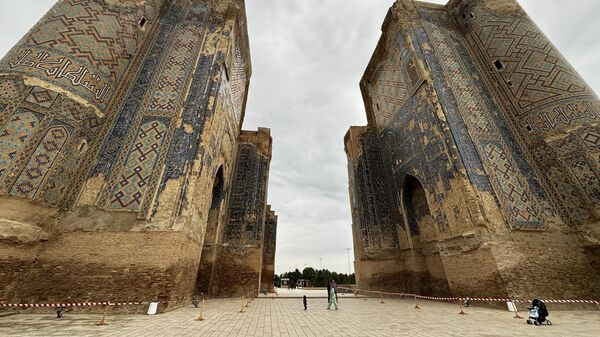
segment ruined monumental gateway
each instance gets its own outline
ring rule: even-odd
[[[345,138],[349,175],[357,280],[359,288],[415,292],[430,295],[495,296],[598,299],[600,288],[600,100],[514,0],[451,0],[444,6],[409,0],[397,0],[389,12],[382,27],[382,36],[360,83],[367,114],[368,126],[351,127]]]
[[[231,296],[272,287],[277,217],[266,204],[272,139],[268,128],[242,132],[251,68],[244,0],[60,0],[0,62],[0,303],[34,303],[60,301],[160,301],[165,308],[186,304],[192,295]]]

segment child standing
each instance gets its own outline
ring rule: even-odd
[[[303,299],[304,310],[307,310],[307,296],[305,295],[304,294]]]

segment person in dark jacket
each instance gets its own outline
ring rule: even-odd
[[[538,318],[536,319],[539,324],[541,324],[546,321],[546,319],[549,315],[549,313],[546,306],[544,302],[538,299],[534,299],[532,302],[532,307],[538,307]]]
[[[303,299],[304,310],[307,310],[307,296],[305,295],[304,294]]]

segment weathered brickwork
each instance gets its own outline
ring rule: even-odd
[[[185,303],[198,289],[200,275],[222,267],[200,268],[201,259],[214,259],[214,252],[204,252],[216,243],[222,243],[228,219],[240,207],[232,193],[242,187],[258,186],[254,207],[242,211],[254,215],[253,221],[238,223],[244,235],[250,233],[258,251],[256,261],[240,260],[243,268],[257,270],[260,276],[271,139],[268,135],[268,160],[243,157],[247,134],[269,134],[268,129],[260,128],[258,132],[241,131],[251,71],[244,2],[239,0],[220,1],[152,0],[66,0],[58,2],[0,62],[0,251],[0,301],[12,302],[110,300],[160,300],[167,308]],[[236,167],[261,168],[249,175],[240,175]],[[259,280],[252,280],[252,284],[239,286],[259,290]]]
[[[269,277],[272,285],[274,274],[262,275],[263,270],[274,270],[275,226],[272,219],[274,215],[267,204],[268,175],[272,149],[272,140],[269,129],[260,127],[257,131],[242,131],[239,137],[235,169],[232,178],[232,184],[228,199],[229,209],[224,220],[211,241],[205,241],[204,250],[206,256],[202,258],[200,270],[207,270],[203,275],[199,275],[197,291],[213,296],[240,296],[262,287]]]
[[[274,290],[275,260],[277,225],[278,217],[275,212],[271,209],[271,205],[267,205],[263,245],[263,250],[261,280],[261,291],[266,292],[270,292]]]
[[[368,122],[366,127],[351,127],[345,139],[352,209],[356,267],[359,286],[368,288],[413,291],[432,294],[584,297],[599,296],[598,256],[600,252],[600,219],[595,198],[600,187],[598,159],[598,98],[514,0],[452,0],[445,6],[407,0],[398,0],[389,11],[382,29],[383,34],[361,82]],[[398,242],[397,249],[372,244],[374,236],[381,242]],[[382,89],[382,83],[401,83],[390,89]],[[534,261],[553,261],[544,266]]]

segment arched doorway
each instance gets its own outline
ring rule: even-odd
[[[207,219],[206,229],[201,258],[196,281],[196,293],[202,296],[210,296],[210,284],[214,269],[215,260],[217,256],[218,250],[217,244],[219,239],[218,235],[219,231],[219,222],[221,206],[224,195],[224,179],[222,165],[216,172],[213,182],[211,203]]]
[[[415,177],[408,175],[407,174],[404,185],[404,206],[409,226],[409,232],[412,240],[412,249],[422,249],[423,241],[427,242],[435,239],[436,235],[436,231],[430,209],[428,204],[425,190],[419,180]]]
[[[403,206],[409,228],[408,235],[410,236],[411,248],[410,262],[408,265],[411,270],[412,274],[413,289],[423,294],[445,295],[450,292],[444,268],[440,254],[438,242],[438,233],[427,198],[427,193],[421,182],[415,176],[407,175],[404,182],[403,195]]]
[[[217,231],[219,219],[221,201],[223,200],[224,184],[222,165],[217,171],[215,175],[213,183],[211,204],[208,216],[206,233],[205,240],[205,244],[212,244],[216,243],[217,239]]]

